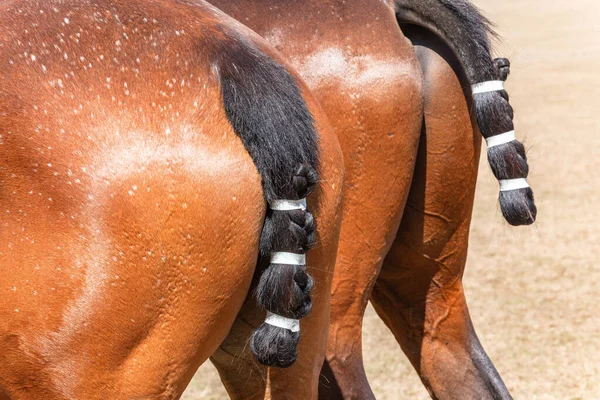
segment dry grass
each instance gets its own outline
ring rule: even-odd
[[[539,211],[538,222],[533,228],[515,229],[508,227],[502,220],[496,203],[497,185],[484,160],[478,186],[465,284],[472,317],[481,340],[516,399],[597,399],[600,391],[600,319],[597,315],[597,304],[600,297],[600,269],[597,255],[600,250],[600,128],[599,119],[600,103],[600,24],[597,20],[600,4],[597,0],[573,0],[566,2],[539,0],[477,0],[475,1],[496,24],[505,42],[497,45],[498,55],[509,56],[513,62],[512,74],[507,85],[516,114],[518,136],[525,139],[533,169],[530,179],[536,194]],[[364,347],[366,370],[378,399],[428,399],[427,394],[389,332],[370,309],[364,324]],[[211,365],[205,364],[198,372],[183,399],[218,399],[227,397]]]

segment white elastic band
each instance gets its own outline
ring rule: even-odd
[[[499,181],[500,185],[500,191],[510,191],[519,189],[528,188],[530,187],[526,179],[524,178],[517,178],[519,179],[501,180]]]
[[[298,200],[273,200],[269,205],[272,210],[282,211],[301,210],[306,210],[306,199],[305,198]]]
[[[514,130],[508,132],[497,135],[492,136],[486,139],[488,149],[489,148],[490,148],[511,142],[516,140],[515,132]]]
[[[305,254],[300,254],[285,252],[271,252],[270,260],[271,264],[297,265],[306,265],[306,258]]]
[[[289,330],[293,332],[300,332],[300,327],[299,320],[295,319],[288,318],[280,315],[269,312],[267,312],[267,316],[265,320],[265,323],[278,327]]]
[[[472,85],[472,95],[483,93],[498,91],[504,90],[504,81],[499,80],[497,81],[491,81],[483,82]]]

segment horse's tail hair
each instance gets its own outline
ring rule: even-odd
[[[500,185],[499,203],[504,217],[510,225],[528,225],[535,221],[537,211],[534,201],[533,193],[526,180],[529,170],[524,146],[514,136],[513,112],[507,93],[504,89],[503,82],[508,74],[508,66],[501,67],[498,61],[492,59],[489,39],[489,35],[495,35],[489,22],[476,7],[466,0],[395,0],[398,21],[422,26],[441,37],[456,54],[463,67],[472,87],[473,105],[480,131],[488,143],[488,160],[492,170]]]
[[[313,286],[312,278],[306,273],[305,254],[313,245],[315,240],[315,225],[312,214],[307,210],[305,199],[316,185],[318,165],[317,136],[312,116],[303,98],[295,78],[280,64],[251,43],[240,39],[227,48],[220,50],[218,69],[226,115],[234,130],[238,134],[252,158],[262,178],[263,191],[268,207],[260,242],[260,257],[270,263],[261,275],[256,291],[256,297],[259,303],[267,312],[267,319],[251,336],[250,349],[259,361],[268,366],[287,367],[295,363],[300,335],[298,320],[307,315],[311,308],[310,292]]]

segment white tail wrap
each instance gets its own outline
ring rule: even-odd
[[[518,179],[502,180],[499,181],[500,185],[500,191],[510,191],[520,189],[528,188],[530,187],[526,179],[524,178],[516,178]]]
[[[271,252],[270,259],[270,263],[273,264],[296,265],[306,265],[306,254],[300,254],[285,252]]]
[[[299,320],[285,317],[267,311],[267,316],[265,320],[267,324],[289,330],[293,332],[300,332],[300,327]]]
[[[496,81],[491,81],[483,82],[472,85],[472,95],[478,94],[504,90],[504,81],[498,80]]]
[[[514,130],[512,131],[506,132],[501,134],[492,136],[486,139],[488,149],[489,148],[490,148],[511,142],[516,140],[515,132]]]
[[[296,200],[275,200],[271,201],[269,205],[272,210],[281,211],[304,210],[306,210],[306,198]]]

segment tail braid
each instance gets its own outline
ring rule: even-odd
[[[506,81],[510,73],[510,61],[506,58],[497,58],[493,60],[493,62],[496,70],[497,70],[500,80],[505,81]]]
[[[525,149],[522,143],[516,140],[514,135],[513,112],[507,93],[502,86],[495,90],[478,92],[478,90],[486,90],[476,83],[473,87],[473,100],[476,115],[480,129],[488,144],[488,161],[495,176],[500,181],[500,189],[499,200],[503,217],[512,225],[529,225],[535,221],[537,210],[534,201],[533,192],[526,181],[529,171]],[[505,82],[510,72],[510,63],[506,58],[493,59],[495,78]]]
[[[491,28],[491,24],[469,0],[394,0],[397,18],[401,22],[423,26],[440,36],[455,53],[462,65],[469,81],[473,86],[473,102],[479,128],[488,142],[495,143],[487,149],[489,163],[501,186],[499,198],[503,215],[511,225],[524,225],[534,223],[537,214],[532,191],[526,182],[529,170],[523,144],[511,138],[514,129],[513,120],[513,110],[508,101],[508,95],[503,88],[503,81],[508,75],[510,65],[505,65],[507,60],[492,61],[489,35],[495,35]]]
[[[267,319],[252,335],[250,345],[252,352],[261,363],[271,366],[287,367],[293,364],[297,356],[297,347],[300,335],[298,319],[303,318],[311,310],[310,292],[314,284],[306,270],[304,254],[311,248],[315,240],[315,227],[313,216],[306,208],[304,199],[311,192],[317,181],[318,155],[318,138],[311,114],[295,79],[283,65],[266,54],[258,47],[242,38],[238,38],[215,50],[219,60],[215,69],[220,80],[224,106],[227,118],[250,154],[262,178],[264,197],[269,205],[260,241],[260,253],[262,258],[273,257],[270,266],[261,274],[256,293],[257,302],[267,311]],[[287,201],[287,206],[281,207],[282,202]]]
[[[263,257],[271,257],[271,264],[262,274],[255,294],[260,305],[268,311],[267,320],[253,333],[250,344],[253,353],[261,363],[271,366],[287,367],[293,364],[297,356],[297,346],[300,335],[297,320],[307,315],[312,306],[310,292],[313,286],[313,280],[307,273],[305,264],[302,256],[314,245],[315,237],[313,216],[302,204],[298,209],[288,210],[278,209],[271,202],[261,237],[261,253]],[[288,194],[294,200],[303,199],[312,191],[317,179],[316,171],[307,164],[301,164],[292,177],[292,193]]]

